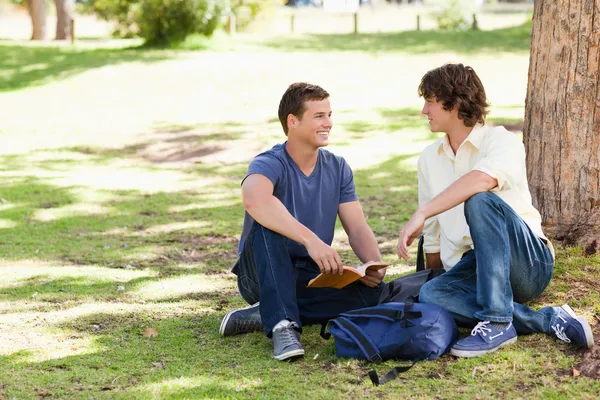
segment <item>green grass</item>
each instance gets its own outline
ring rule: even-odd
[[[458,56],[477,65],[494,103],[489,122],[518,128],[522,121],[524,88],[514,85],[526,73],[527,49],[521,48],[525,27],[489,32],[484,40],[469,34],[449,37],[463,42],[458,49],[446,36],[427,32],[392,35],[315,36],[303,45],[288,39],[216,45],[205,41],[205,53],[108,48],[103,43],[75,49],[1,42],[0,79],[0,136],[4,139],[0,154],[0,355],[0,399],[59,398],[131,399],[196,398],[536,398],[596,398],[600,385],[596,379],[572,376],[584,353],[542,335],[522,336],[514,347],[480,358],[461,361],[450,356],[419,364],[398,379],[380,387],[372,387],[366,375],[374,365],[336,358],[334,342],[321,340],[318,326],[307,327],[302,337],[307,353],[304,360],[289,364],[271,360],[271,342],[259,333],[224,339],[218,336],[219,322],[227,311],[244,305],[229,270],[234,262],[243,213],[238,186],[249,160],[257,152],[283,139],[274,110],[284,87],[296,79],[320,83],[332,93],[334,120],[330,149],[344,156],[352,167],[365,214],[378,239],[385,260],[392,263],[388,280],[414,269],[415,258],[400,262],[395,255],[396,232],[416,208],[416,160],[422,149],[440,135],[429,133],[415,89],[424,70]],[[530,306],[569,303],[594,324],[599,311],[600,256],[582,257],[582,248],[559,248],[555,276],[546,292]],[[338,223],[334,243],[347,263],[357,262]],[[504,42],[511,53],[506,64],[487,50]],[[141,335],[150,326],[160,332],[156,338]],[[391,361],[376,367],[381,374],[397,363]],[[357,81],[357,72],[377,68],[377,73],[366,73]],[[426,36],[439,44],[424,46]],[[322,53],[327,44],[335,54]]]
[[[266,41],[265,46],[280,51],[359,51],[372,53],[389,52],[401,52],[413,54],[428,54],[443,51],[452,51],[463,54],[469,54],[485,52],[529,53],[531,21],[519,26],[487,31],[445,32],[441,33],[437,31],[411,31],[395,33],[339,34],[319,34],[296,36],[282,36]]]
[[[166,52],[154,51],[140,51],[134,47],[97,49],[75,48],[47,46],[42,47],[32,46],[25,46],[14,44],[10,41],[0,41],[0,52],[2,56],[0,60],[0,92],[24,88],[34,85],[42,84],[65,78],[95,68],[129,62],[152,62],[166,59],[168,56]]]

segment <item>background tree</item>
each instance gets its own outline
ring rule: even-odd
[[[71,25],[73,18],[74,4],[74,0],[54,0],[57,18],[55,40],[70,40],[72,36]],[[46,18],[47,14],[46,9],[46,4],[45,0],[27,0],[27,6],[32,22],[32,40],[46,40]]]
[[[534,203],[541,212],[547,233],[560,240],[570,243],[586,244],[595,239],[600,239],[600,22],[600,0],[537,0],[535,4],[531,42],[531,52],[525,114],[524,141],[527,153],[528,176]]]
[[[46,5],[45,0],[27,0],[27,5],[29,13],[31,18],[32,24],[32,40],[44,40],[46,37]]]
[[[55,4],[57,17],[56,30],[56,40],[70,40],[73,34],[72,29],[72,25],[74,6],[74,0],[55,0],[54,2]]]

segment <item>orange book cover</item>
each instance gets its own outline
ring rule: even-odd
[[[309,288],[320,288],[331,287],[340,289],[357,280],[364,277],[367,269],[378,270],[387,267],[389,264],[381,262],[370,261],[358,267],[343,266],[344,270],[343,274],[326,274],[322,273],[307,283]]]

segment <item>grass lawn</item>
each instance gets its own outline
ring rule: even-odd
[[[177,51],[134,48],[135,42],[83,43],[74,47],[0,41],[0,177],[0,372],[0,399],[53,398],[382,398],[597,398],[600,384],[581,363],[584,358],[597,362],[597,353],[580,351],[541,335],[522,336],[514,347],[476,359],[460,360],[447,355],[435,361],[420,363],[402,377],[381,387],[372,387],[365,375],[373,366],[359,361],[336,359],[334,344],[320,339],[317,326],[307,327],[302,337],[307,352],[304,361],[283,363],[270,359],[271,342],[259,333],[224,339],[218,336],[219,322],[227,311],[244,305],[230,270],[235,259],[243,212],[238,188],[250,158],[284,138],[275,115],[279,98],[289,83],[301,80],[320,84],[331,92],[334,121],[330,149],[348,160],[354,171],[358,191],[370,225],[376,234],[386,261],[392,263],[389,280],[414,269],[415,260],[399,261],[395,254],[396,232],[416,208],[416,160],[423,147],[438,137],[428,131],[415,90],[423,73],[450,60],[472,65],[482,78],[493,106],[489,122],[521,129],[528,65],[528,26],[472,34],[438,34],[431,32],[359,35],[307,35],[300,38],[269,38],[241,35],[235,42],[221,36],[209,41],[192,38]],[[568,303],[589,320],[598,336],[600,256],[584,257],[581,248],[559,248],[555,277],[543,296],[530,306]],[[334,242],[347,263],[357,263],[339,226]],[[389,361],[376,369],[382,372],[397,364]],[[149,327],[158,330],[158,336],[143,336]]]

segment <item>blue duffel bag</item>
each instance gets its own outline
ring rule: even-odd
[[[421,360],[433,360],[446,353],[459,338],[457,326],[451,314],[439,306],[420,303],[406,303],[390,302],[367,308],[346,312],[324,324],[321,330],[321,336],[327,340],[332,334],[335,340],[336,356],[344,358],[353,358],[362,359],[377,363],[390,359],[410,360],[414,363]],[[399,373],[407,370],[411,367],[397,367],[380,380],[374,370],[369,373],[374,384],[379,384],[395,377]]]

